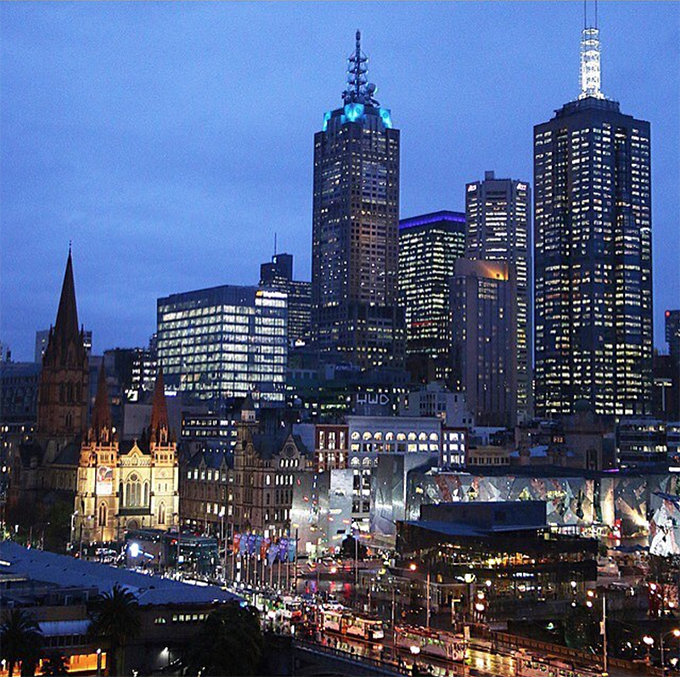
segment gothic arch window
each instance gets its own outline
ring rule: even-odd
[[[67,384],[67,399],[69,403],[73,403],[73,383],[69,381]]]
[[[142,505],[146,507],[149,503],[149,485],[148,481],[145,481],[143,487],[143,500]]]
[[[165,505],[162,501],[159,506],[158,513],[158,523],[161,525],[165,524],[166,518],[166,512]]]
[[[98,525],[101,527],[105,527],[107,522],[107,508],[106,504],[102,502],[99,507],[98,514]]]
[[[81,401],[82,391],[81,383],[80,385],[79,382],[76,386],[75,390],[76,394],[76,401],[79,402]]]
[[[65,419],[65,425],[67,429],[71,429],[73,426],[72,412],[71,414],[70,412],[66,414]]]
[[[142,487],[140,479],[137,474],[133,474],[127,479],[125,490],[125,505],[129,507],[141,507],[142,503]]]
[[[60,383],[59,390],[59,400],[60,404],[65,402],[65,385],[64,383]]]

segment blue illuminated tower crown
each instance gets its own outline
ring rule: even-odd
[[[368,57],[361,51],[361,32],[357,29],[355,39],[355,49],[348,58],[346,89],[342,93],[344,107],[336,110],[326,112],[324,116],[323,132],[327,130],[329,121],[336,118],[341,125],[347,122],[363,122],[367,115],[380,117],[385,128],[392,128],[391,111],[381,106],[374,96],[377,91],[377,86],[373,83],[368,81],[367,74]]]

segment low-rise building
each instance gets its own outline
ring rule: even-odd
[[[22,608],[37,621],[44,636],[44,654],[49,656],[53,652],[66,657],[70,673],[99,673],[97,649],[101,650],[100,669],[104,673],[109,646],[107,638],[94,639],[89,634],[88,604],[99,595],[109,593],[117,583],[133,594],[139,605],[141,628],[137,636],[129,638],[124,650],[125,668],[147,675],[164,669],[179,657],[197,632],[201,623],[211,612],[226,603],[240,601],[238,597],[217,587],[189,585],[172,579],[149,575],[36,549],[27,549],[9,540],[0,543],[0,608]]]

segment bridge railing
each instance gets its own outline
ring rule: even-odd
[[[515,649],[524,649],[533,650],[540,655],[547,654],[574,662],[586,664],[593,664],[602,669],[602,656],[570,648],[517,635],[513,635],[506,633],[482,630],[479,626],[473,629],[473,634],[488,640],[497,645]],[[664,673],[663,669],[641,663],[636,663],[622,659],[608,656],[608,665],[610,669],[614,668],[633,674],[643,674],[653,677],[661,677]]]
[[[339,659],[354,662],[360,662],[389,674],[400,675],[406,674],[410,676],[411,672],[405,666],[402,670],[395,664],[390,662],[371,658],[360,654],[329,646],[310,641],[302,640],[295,638],[292,643],[294,647],[320,654],[333,656]]]

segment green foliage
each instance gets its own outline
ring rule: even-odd
[[[22,674],[33,674],[39,657],[42,644],[42,634],[36,621],[25,611],[21,609],[15,609],[5,613],[0,631],[0,657],[7,662],[9,677],[12,677],[17,663],[22,662]]]
[[[249,607],[242,607],[237,603],[229,603],[212,612],[202,624],[199,632],[190,644],[182,661],[187,670],[187,674],[193,675],[200,674],[204,677],[209,677],[218,675],[226,677],[257,675],[262,653],[263,641],[257,612]]]
[[[128,641],[138,636],[141,630],[141,617],[137,599],[133,593],[116,583],[110,592],[99,595],[93,604],[90,614],[91,622],[88,631],[92,639],[101,637],[107,639],[109,643],[109,649],[108,656],[111,676],[119,674],[118,667],[122,673],[123,666],[119,662],[119,657]]]

